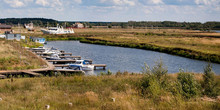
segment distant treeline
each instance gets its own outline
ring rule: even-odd
[[[220,22],[214,22],[216,21],[203,23],[197,22],[184,22],[166,21],[137,21],[119,22],[88,22],[82,21],[84,22],[79,21],[79,22],[84,24],[85,27],[89,27],[91,28],[94,26],[108,26],[106,27],[111,28],[114,26],[118,26],[122,28],[181,28],[186,29],[203,30],[207,30],[220,29]],[[65,21],[59,21],[51,19],[39,18],[6,18],[4,19],[0,19],[0,23],[3,23],[13,25],[24,24],[32,22],[36,26],[46,27],[47,26],[55,26],[58,24],[66,27],[70,27],[77,22],[73,21],[75,22]]]

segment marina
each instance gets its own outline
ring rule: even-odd
[[[60,55],[58,56],[63,59],[61,59],[47,60],[48,56],[48,55],[52,54],[48,51],[47,52],[45,51],[49,49],[40,47],[38,48],[27,49],[34,55],[36,55],[36,56],[47,64],[47,68],[36,69],[28,70],[14,70],[0,71],[0,79],[4,79],[11,76],[16,76],[20,75],[22,76],[27,75],[31,77],[39,77],[48,75],[52,72],[55,74],[61,73],[62,74],[79,74],[79,73],[83,74],[87,73],[84,71],[90,71],[98,69],[106,70],[106,64],[92,64],[93,61],[91,59],[87,60],[81,60],[82,57],[80,56],[72,56],[72,53],[66,53],[57,49],[58,51],[63,53],[55,53]],[[85,61],[89,63],[78,65],[79,69],[75,70],[77,69],[70,68],[74,65],[77,65],[76,62],[80,62],[78,61]],[[86,68],[84,67],[89,67],[87,66],[92,66],[93,68]],[[50,48],[49,50],[51,50]],[[61,68],[63,69],[60,69]]]

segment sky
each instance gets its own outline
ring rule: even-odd
[[[0,0],[0,18],[25,18],[23,17],[32,18],[36,17],[39,18],[49,18],[61,21],[92,21],[115,22],[140,21],[162,21],[195,22],[220,21],[220,0]]]

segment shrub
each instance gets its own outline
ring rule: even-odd
[[[166,90],[167,82],[167,77],[166,75],[168,71],[167,68],[164,67],[162,60],[158,61],[160,62],[156,62],[156,65],[151,69],[146,63],[145,66],[143,69],[142,73],[146,75],[142,78],[140,85],[141,90],[141,94],[143,95],[148,95],[148,96],[156,98],[157,97],[163,93],[163,92],[161,91]]]
[[[107,72],[107,75],[112,75],[112,71],[111,73],[110,68]]]
[[[141,69],[143,69],[142,73],[148,76],[149,76],[153,75],[161,85],[162,85],[166,84],[167,80],[167,75],[168,71],[166,67],[164,65],[162,61],[163,60],[158,60],[160,61],[157,61],[155,65],[154,65],[152,69],[151,69],[146,63],[144,68]]]
[[[156,78],[159,80],[157,81],[161,81],[163,77],[167,75],[168,71],[166,67],[164,67],[164,65],[161,59],[160,61],[156,62],[156,65],[152,68],[152,72],[155,76],[156,74]]]
[[[181,72],[179,73],[177,78],[178,82],[180,85],[180,93],[183,97],[188,99],[192,97],[197,96],[199,93],[199,88],[198,90],[199,85],[198,84],[194,78],[194,75],[190,73],[187,73],[183,71],[179,71]]]
[[[143,77],[141,81],[141,86],[140,84],[141,88],[141,94],[144,96],[148,96],[153,98],[157,98],[161,93],[161,89],[162,89],[159,82],[157,80],[155,76],[153,75],[149,76],[147,76]]]
[[[203,80],[202,86],[204,89],[203,94],[211,97],[215,97],[218,96],[219,92],[219,88],[217,88],[217,83],[215,83],[214,75],[216,74],[212,71],[212,67],[209,63],[204,69]]]

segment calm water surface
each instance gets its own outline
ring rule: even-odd
[[[220,33],[220,30],[212,30],[215,32]]]
[[[73,53],[73,56],[82,56],[83,59],[92,59],[94,64],[107,64],[107,71],[109,68],[112,72],[116,72],[120,70],[121,72],[125,71],[132,72],[136,72],[140,73],[142,70],[143,65],[144,67],[144,63],[147,63],[151,68],[154,64],[155,66],[155,61],[157,61],[161,58],[168,69],[169,74],[170,73],[174,73],[178,72],[180,68],[186,70],[190,72],[195,72],[199,73],[203,72],[203,69],[208,63],[204,61],[194,60],[182,57],[171,55],[164,53],[157,52],[145,50],[128,48],[119,47],[111,46],[96,45],[92,44],[81,43],[78,41],[49,41],[45,47],[54,47],[64,51]],[[220,74],[220,64],[216,64],[212,63],[213,67],[213,70],[218,74]],[[93,73],[98,73],[102,71],[98,70],[97,70]],[[90,74],[94,74],[92,73],[87,73]]]

